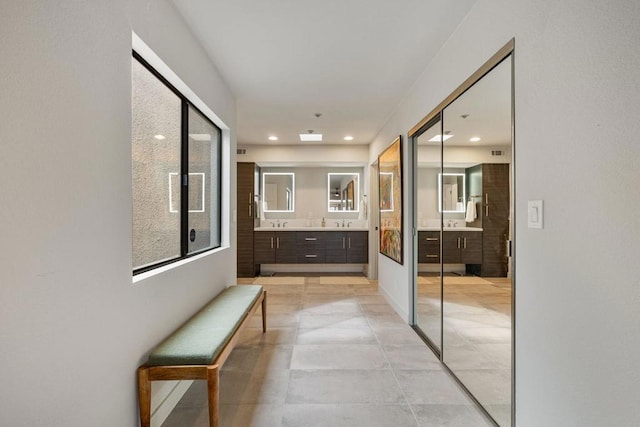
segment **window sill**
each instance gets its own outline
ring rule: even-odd
[[[135,284],[165,272],[173,269],[178,268],[184,265],[198,260],[221,252],[229,249],[229,246],[223,246],[216,248],[188,258],[183,259],[161,267],[156,268],[152,270],[132,276],[132,283]]]

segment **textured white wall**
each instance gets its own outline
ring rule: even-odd
[[[640,350],[640,278],[636,261],[640,250],[639,199],[638,194],[640,147],[637,142],[640,126],[637,115],[640,110],[640,77],[637,71],[640,64],[640,3],[633,1],[536,1],[479,0],[415,85],[370,148],[372,158],[398,134],[405,133],[512,37],[516,40],[515,71],[516,111],[516,410],[517,426],[628,426],[640,424],[640,406],[636,405],[640,378],[638,366]],[[380,285],[401,307],[401,312],[408,311],[410,270],[380,258]],[[526,204],[535,198],[545,200],[545,228],[541,230],[526,229]]]
[[[131,30],[135,31],[231,129],[231,182],[235,182],[235,104],[230,92],[170,4],[165,1],[56,2],[28,1],[3,2],[0,17],[0,118],[0,237],[0,362],[3,384],[0,390],[0,426],[137,426],[135,370],[148,351],[220,289],[235,281],[235,229],[224,234],[232,247],[134,284],[131,275]]]

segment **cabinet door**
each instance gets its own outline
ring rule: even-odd
[[[440,263],[440,232],[436,231],[418,231],[418,263]]]
[[[506,250],[506,244],[509,234],[509,208],[510,204],[509,181],[509,164],[483,164],[483,199],[484,205],[482,213],[483,217],[483,245],[482,276],[507,277],[508,261]]]
[[[460,257],[461,237],[459,232],[449,231],[443,231],[443,263],[461,263]]]
[[[347,263],[347,233],[345,232],[330,231],[325,233],[325,263]]]
[[[298,263],[324,263],[325,257],[325,232],[298,232],[297,235],[296,254]]]
[[[347,233],[347,263],[368,263],[368,232],[364,231],[352,231]]]
[[[460,254],[461,262],[465,264],[482,264],[482,232],[473,232],[461,232],[460,235],[462,239],[461,249]]]
[[[288,263],[288,264],[297,262],[296,245],[296,231],[288,232],[281,232],[279,231],[275,233],[276,241],[276,263]]]
[[[238,204],[237,227],[237,273],[238,277],[254,277],[255,273],[254,256],[254,219],[255,219],[253,202],[254,198],[254,173],[256,165],[253,163],[238,162],[237,167],[237,198]]]
[[[254,234],[254,262],[257,264],[272,264],[276,262],[276,254],[275,250],[276,246],[275,232],[263,231],[256,231]]]

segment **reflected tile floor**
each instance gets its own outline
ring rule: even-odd
[[[257,314],[242,334],[238,344],[221,370],[220,407],[220,427],[374,427],[435,426],[480,427],[491,425],[443,369],[437,359],[416,334],[393,310],[378,292],[377,283],[360,276],[275,276],[270,278],[238,279],[239,284],[261,283],[268,292],[268,331],[264,335],[261,330],[261,315]],[[206,384],[202,381],[195,381],[162,427],[208,427],[208,411],[206,401]]]

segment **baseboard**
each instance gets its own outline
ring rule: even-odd
[[[151,427],[161,427],[162,423],[167,419],[172,411],[186,392],[193,382],[192,380],[184,380],[181,381],[152,382],[152,408]]]
[[[399,316],[409,324],[411,324],[411,320],[408,313],[403,310],[393,299],[386,291],[383,287],[378,286],[378,290],[385,299],[390,306],[394,309]]]

